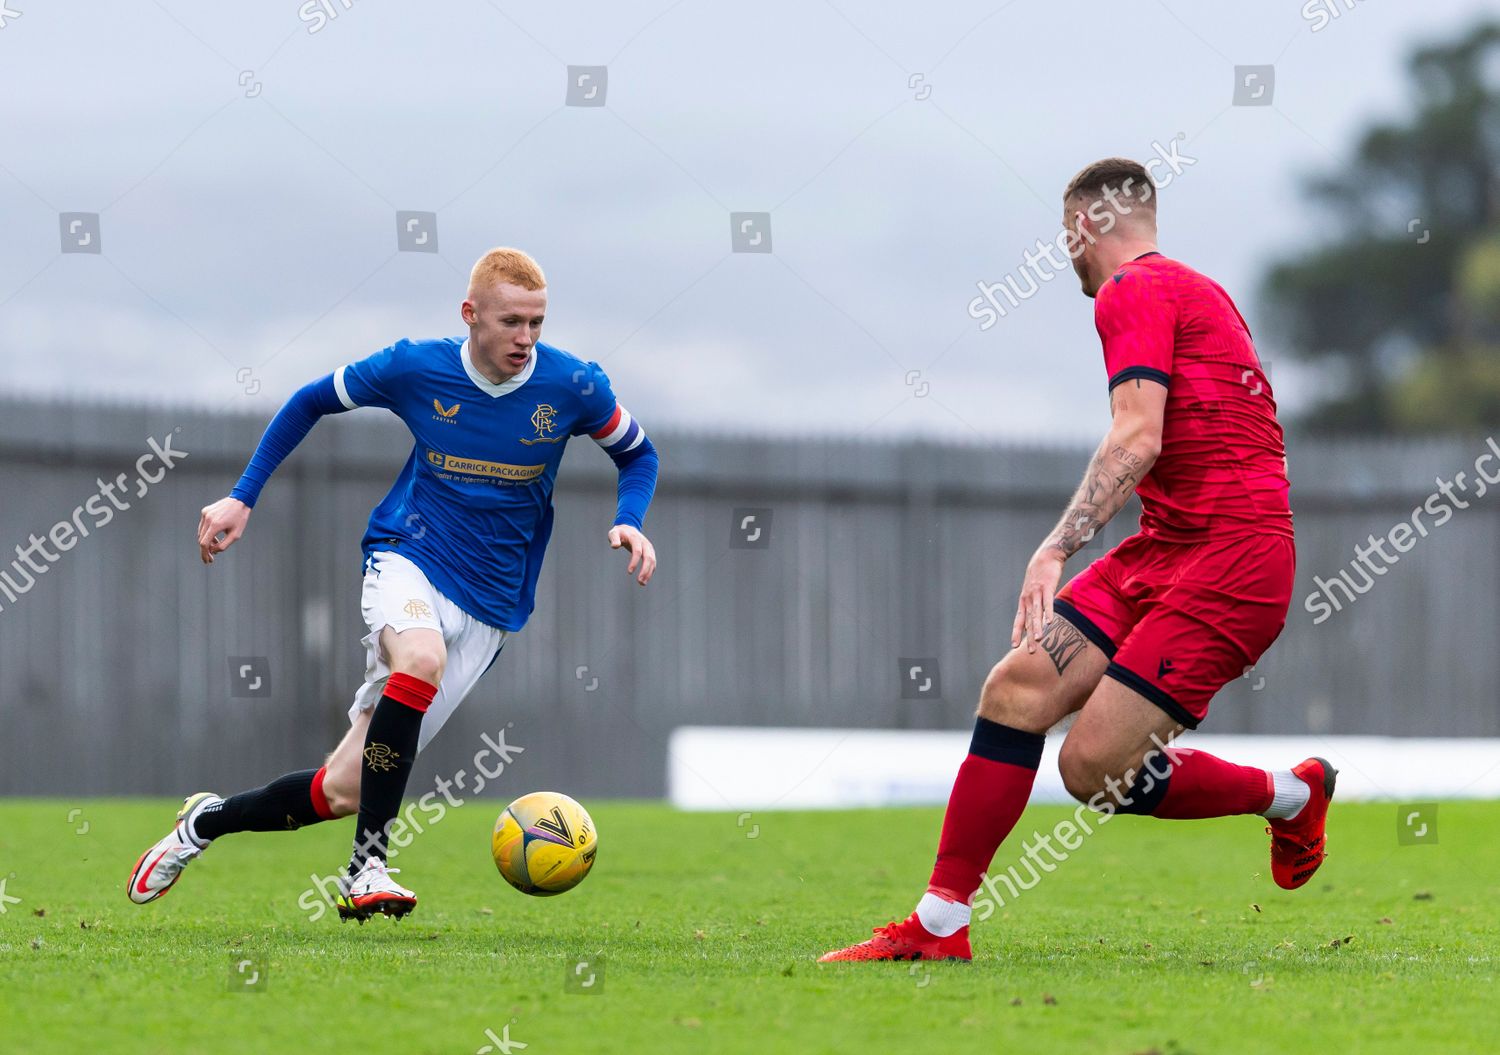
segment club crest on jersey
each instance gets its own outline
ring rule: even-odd
[[[556,421],[557,411],[549,404],[538,404],[530,420],[536,431],[536,436],[532,438],[521,438],[520,443],[527,445],[533,445],[541,443],[557,443],[565,439],[566,435],[554,436],[548,435],[556,429]]]
[[[433,398],[433,406],[436,413],[434,420],[456,424],[456,417],[462,404],[456,403],[449,408],[445,408],[439,399]]]

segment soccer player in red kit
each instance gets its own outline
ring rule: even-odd
[[[824,955],[821,960],[970,959],[970,907],[998,847],[1017,822],[1031,793],[1047,729],[1078,711],[1060,751],[1060,769],[1068,791],[1095,810],[1181,820],[1245,814],[1268,818],[1273,880],[1287,890],[1303,885],[1324,860],[1325,820],[1337,773],[1324,759],[1310,758],[1287,770],[1267,771],[1170,745],[1177,733],[1199,725],[1214,694],[1259,659],[1283,628],[1292,592],[1295,557],[1284,447],[1269,384],[1242,316],[1219,284],[1156,250],[1157,191],[1143,165],[1113,157],[1088,166],[1069,183],[1063,201],[1070,253],[1085,294],[1093,299],[1109,384],[1112,424],[1060,522],[1036,551],[1026,568],[1009,653],[990,673],[982,689],[973,740],[953,786],[928,889],[909,918],[876,929],[873,939]],[[1134,494],[1141,498],[1140,530],[1058,588],[1065,565]]]

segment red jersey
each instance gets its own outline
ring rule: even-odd
[[[1159,253],[1148,253],[1123,265],[1097,292],[1094,309],[1111,390],[1121,384],[1140,380],[1167,386],[1161,451],[1152,468],[1136,487],[1142,504],[1141,535],[1167,542],[1193,542],[1257,534],[1293,535],[1283,434],[1268,378],[1264,374],[1247,325],[1224,289],[1211,279]]]

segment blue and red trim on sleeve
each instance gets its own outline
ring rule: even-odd
[[[612,457],[629,452],[647,441],[643,430],[638,423],[622,405],[616,403],[612,414],[601,427],[591,432],[590,436]]]
[[[659,465],[659,459],[656,450],[640,425],[621,404],[616,403],[613,411],[601,426],[588,433],[614,461],[619,472],[615,524],[641,528],[655,489]]]

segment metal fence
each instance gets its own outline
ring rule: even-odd
[[[420,762],[413,789],[470,764],[486,732],[524,749],[494,790],[499,796],[548,786],[588,795],[661,795],[668,731],[681,724],[964,728],[985,672],[1006,649],[1020,571],[1085,466],[1085,450],[656,434],[665,469],[648,528],[663,561],[656,582],[636,588],[603,540],[613,508],[613,467],[589,444],[574,445],[559,476],[557,524],[532,619]],[[266,489],[244,541],[210,569],[199,564],[194,537],[199,508],[228,490],[264,425],[265,415],[0,400],[0,680],[0,794],[184,793],[204,786],[228,792],[319,761],[346,727],[345,709],[362,673],[359,542],[367,516],[409,451],[410,440],[395,420],[361,414],[321,424]],[[1484,437],[1467,441],[1292,444],[1293,500],[1298,522],[1298,589],[1286,632],[1259,666],[1219,695],[1205,728],[1216,732],[1500,735],[1500,494],[1478,496],[1475,462],[1487,449]],[[1441,525],[1431,513],[1365,592],[1319,623],[1302,603],[1318,582],[1338,576],[1372,535],[1384,539],[1461,471],[1468,480]],[[158,480],[160,458],[136,463],[165,440],[188,455]],[[1090,548],[1096,553],[1133,530],[1133,510]],[[906,675],[921,664],[924,689]]]

